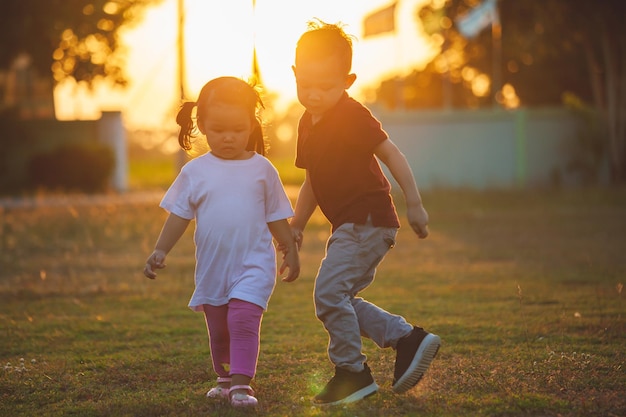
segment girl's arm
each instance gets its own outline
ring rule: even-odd
[[[392,175],[402,190],[406,201],[408,221],[415,233],[422,239],[428,237],[428,215],[422,204],[421,197],[411,169],[404,155],[391,140],[386,140],[375,148],[375,154],[389,169]]]
[[[164,262],[167,255],[183,234],[191,221],[170,213],[165,222],[152,254],[148,257],[144,270],[144,275],[151,279],[155,279],[157,275],[156,273],[156,269],[161,269],[166,267]]]
[[[283,253],[283,262],[279,269],[279,273],[282,274],[288,267],[289,271],[287,275],[281,279],[286,282],[291,282],[298,278],[300,270],[300,266],[298,250],[288,222],[286,219],[284,219],[268,223],[269,230],[278,243],[278,247]]]
[[[312,189],[307,170],[305,179],[301,187],[296,201],[295,214],[290,223],[292,230],[293,236],[297,244],[299,249],[302,244],[302,239],[303,231],[308,221],[318,205],[317,201]]]

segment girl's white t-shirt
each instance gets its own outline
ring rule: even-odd
[[[196,219],[194,238],[196,250],[195,289],[188,306],[195,311],[202,311],[202,304],[217,306],[226,304],[234,298],[257,304],[265,310],[276,283],[276,252],[267,223],[292,217],[294,213],[277,171],[270,161],[257,153],[247,160],[223,160],[209,153],[187,162],[161,201],[160,206],[167,211],[185,219]]]

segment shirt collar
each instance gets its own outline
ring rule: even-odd
[[[320,119],[317,124],[322,122],[332,116],[350,97],[346,91],[344,91],[339,99],[335,105],[325,112]],[[308,124],[312,126],[312,114],[309,113],[308,110],[305,110],[306,119]]]

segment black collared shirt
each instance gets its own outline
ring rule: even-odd
[[[399,227],[398,217],[390,193],[390,184],[382,171],[378,161],[374,154],[374,148],[389,138],[380,123],[367,108],[345,93],[334,107],[325,113],[317,123],[313,125],[311,114],[305,111],[299,122],[296,161],[297,167],[306,169],[319,207],[335,229],[345,223],[365,224],[369,215],[374,226],[387,227]]]

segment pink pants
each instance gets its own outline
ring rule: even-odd
[[[256,371],[260,341],[260,331],[263,309],[257,305],[237,299],[231,299],[228,304],[220,306],[203,305],[209,338],[213,367],[218,376],[225,377],[236,374],[243,375],[253,378]]]

